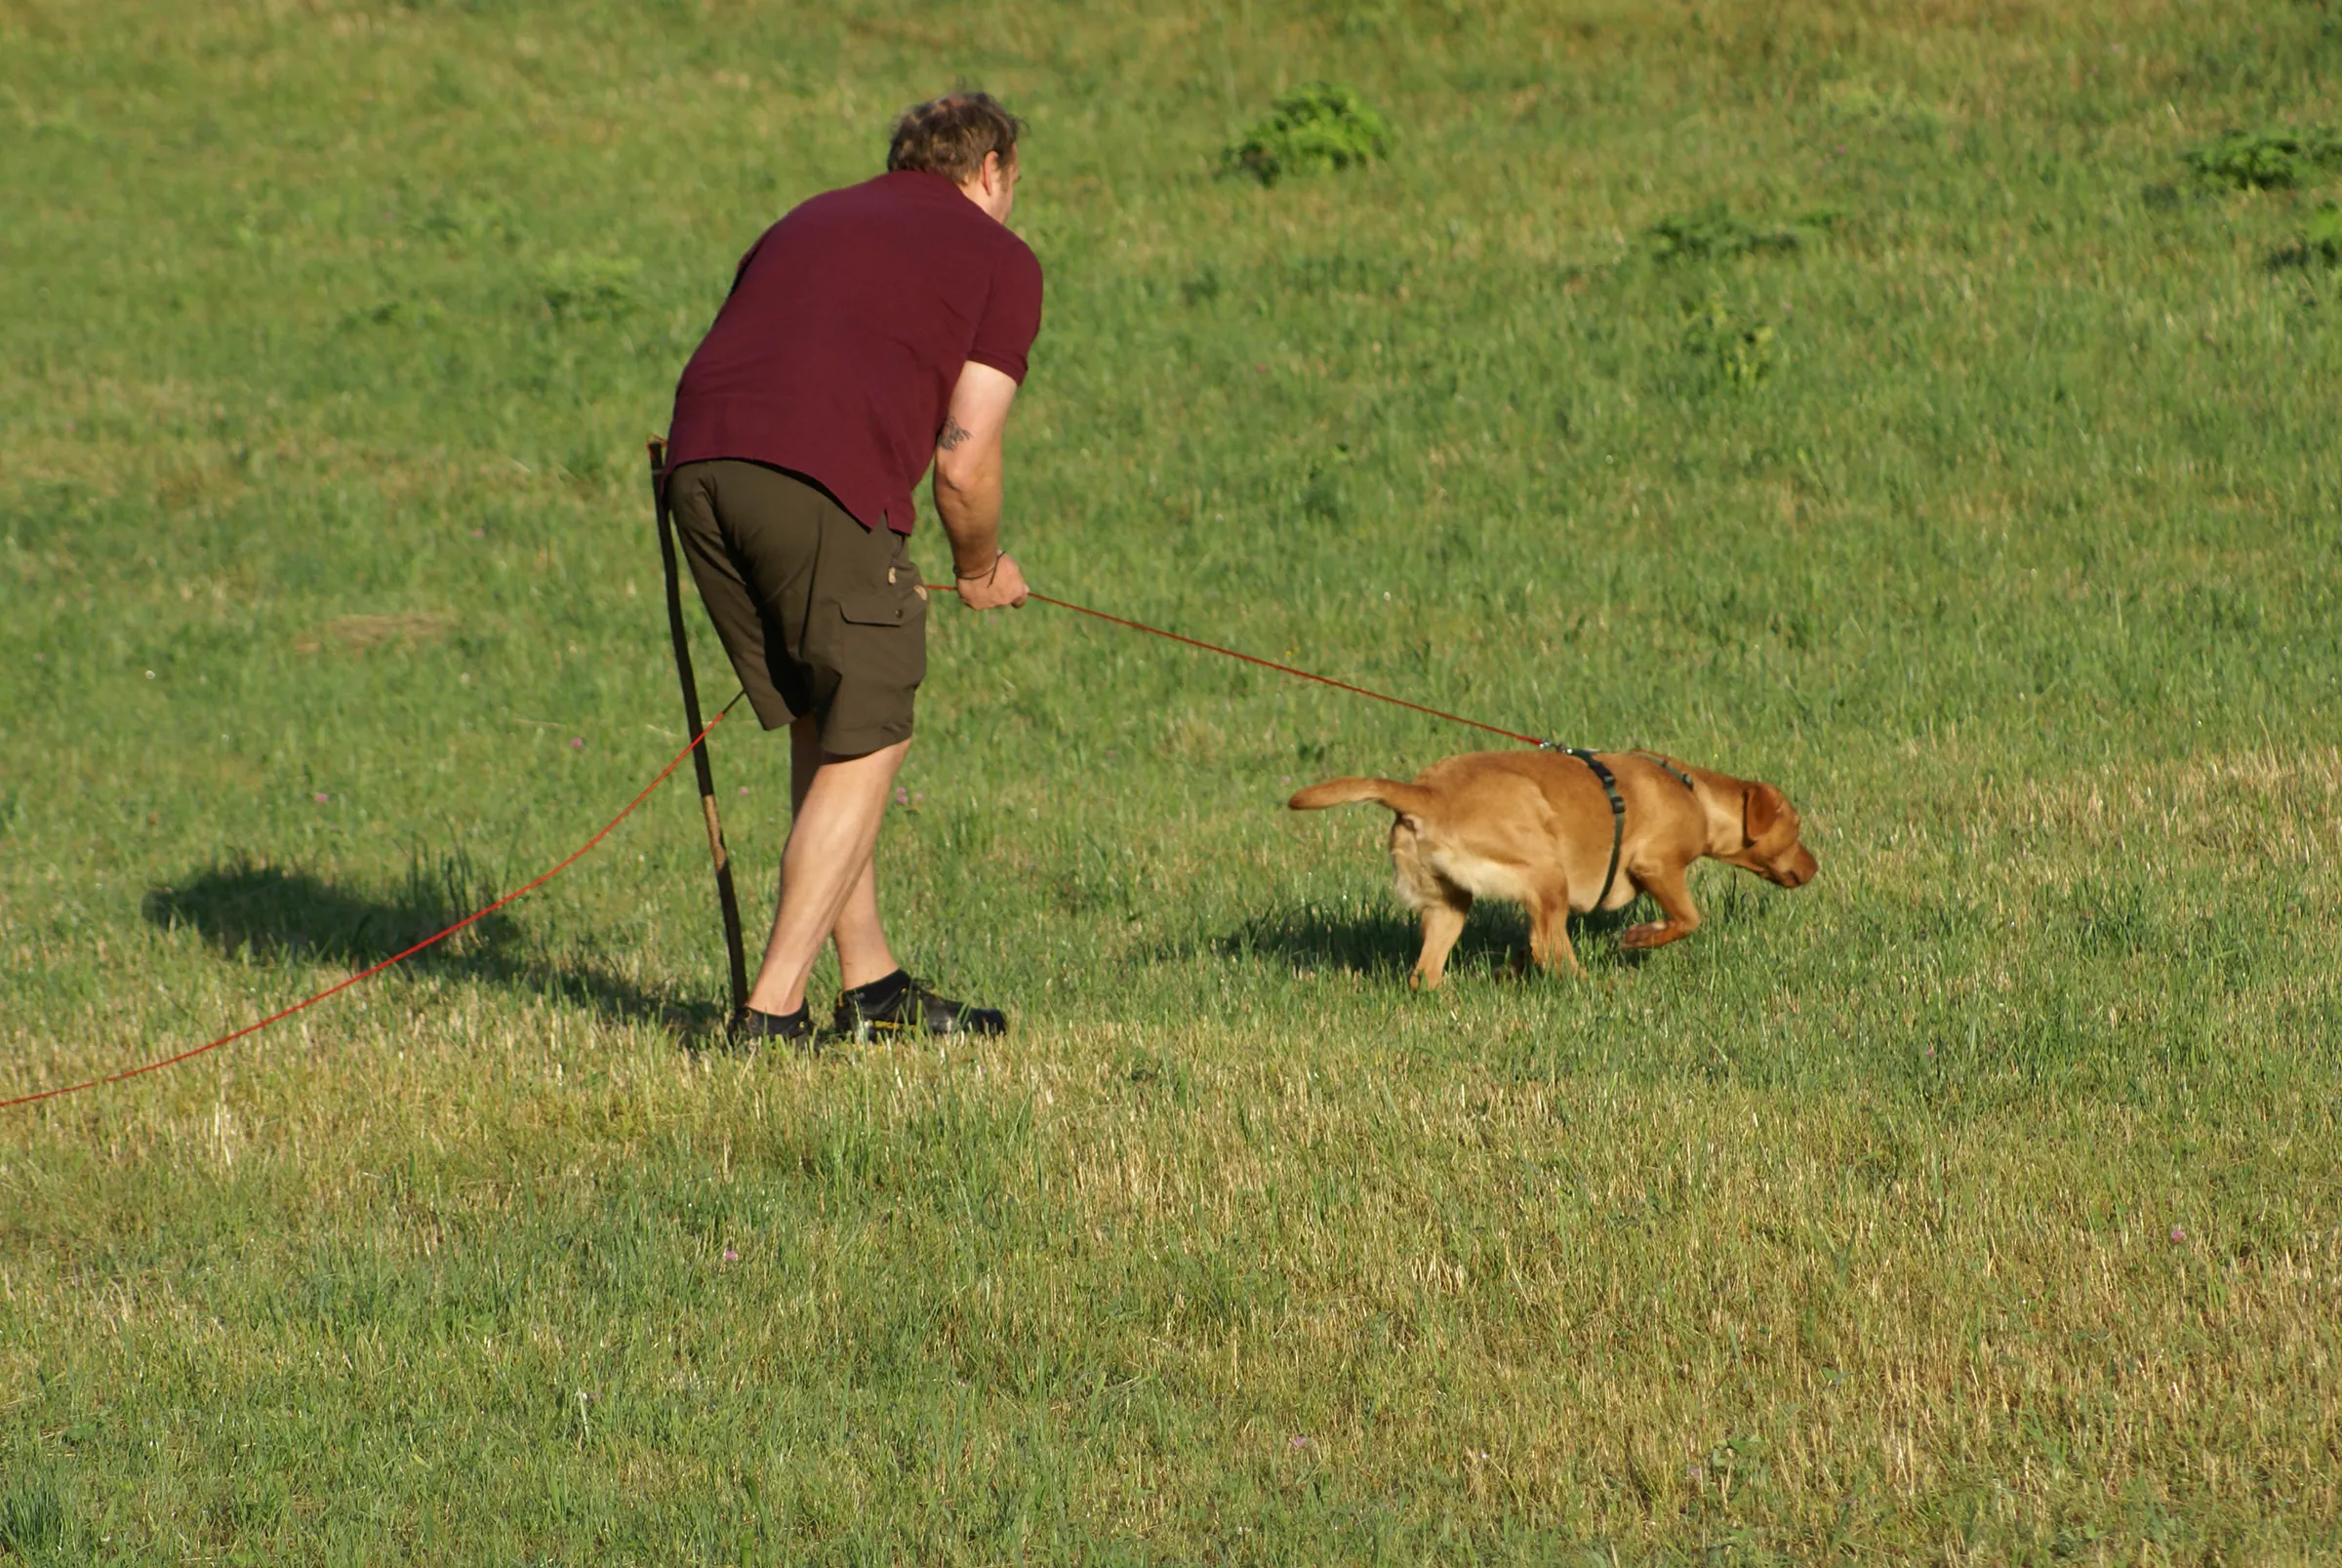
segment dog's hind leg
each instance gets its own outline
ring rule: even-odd
[[[1420,989],[1434,989],[1441,984],[1447,959],[1463,930],[1467,914],[1473,904],[1473,895],[1458,889],[1448,889],[1445,901],[1425,903],[1420,910],[1423,927],[1423,945],[1410,982]]]
[[[1584,971],[1575,954],[1567,930],[1569,907],[1565,892],[1556,892],[1539,899],[1532,908],[1531,953],[1537,963],[1549,972],[1558,968],[1582,978]]]
[[[1636,872],[1637,883],[1657,900],[1666,918],[1660,921],[1640,923],[1620,934],[1620,946],[1633,950],[1650,950],[1688,936],[1699,927],[1703,920],[1689,894],[1686,865],[1676,864]]]

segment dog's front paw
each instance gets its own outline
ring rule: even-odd
[[[1619,936],[1619,946],[1631,950],[1647,950],[1665,945],[1676,935],[1668,921],[1640,923],[1628,929]]]

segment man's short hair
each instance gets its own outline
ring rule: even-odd
[[[1013,165],[1022,122],[987,93],[955,93],[909,108],[895,125],[887,162],[888,171],[917,170],[937,173],[960,184],[980,173],[988,154],[997,153],[1003,165]]]

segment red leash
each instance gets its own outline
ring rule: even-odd
[[[593,849],[651,794],[706,739],[708,733],[729,714],[728,704],[625,808],[574,853],[532,881],[428,938],[270,1016],[193,1049],[91,1080],[0,1101],[0,1109],[40,1102],[133,1078],[193,1059],[266,1027],[334,995],[448,938],[512,903],[553,878]]]
[[[1482,731],[1534,746],[1551,746],[1548,741],[1427,706],[1271,661],[1028,590],[1030,599],[1252,664]],[[956,587],[926,583],[929,592],[956,593]]]
[[[126,1080],[188,1061],[256,1032],[330,997],[427,948],[511,904],[553,878],[594,849],[697,749],[731,708],[728,704],[623,810],[575,852],[537,878],[432,936],[270,1016],[190,1050],[91,1080],[0,1101],[0,1109],[41,1102]],[[1532,745],[1550,745],[1546,741],[1116,616],[1035,592],[1030,598],[1120,626]],[[957,592],[953,587],[928,583],[929,592]]]

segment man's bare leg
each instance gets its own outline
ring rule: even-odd
[[[899,968],[881,927],[875,891],[874,854],[866,861],[831,932],[839,955],[840,985],[848,990],[887,977]],[[797,719],[791,727],[791,759],[792,814],[802,809],[806,793],[823,759],[816,721],[809,717]]]
[[[896,968],[879,925],[871,856],[891,786],[910,744],[909,740],[855,758],[821,757],[808,721],[792,726],[792,796],[797,804],[782,865],[780,906],[748,1005],[756,1012],[785,1017],[803,1005],[806,982],[823,945],[837,935],[844,984],[850,986],[884,977]],[[809,770],[796,767],[809,745],[814,761]]]

